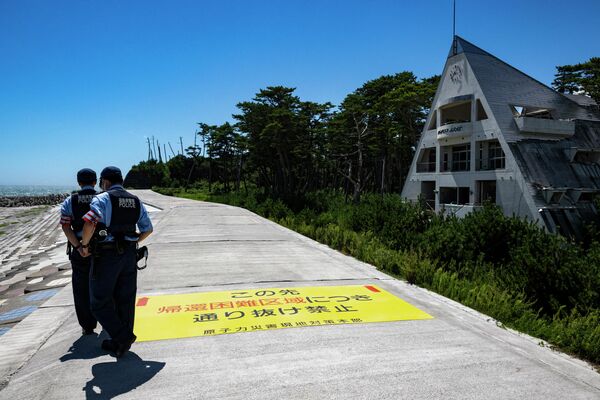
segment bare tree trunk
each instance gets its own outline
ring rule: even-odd
[[[152,150],[150,142],[150,138],[148,136],[147,140],[148,148],[148,161],[152,160],[153,158]]]
[[[189,185],[190,181],[190,180],[196,165],[196,157],[194,157],[192,166],[188,175],[186,183],[186,190]]]
[[[209,174],[208,178],[209,188],[209,194],[212,190],[212,158],[209,158]]]
[[[157,152],[156,148],[155,139],[153,135],[152,138],[152,145],[154,150],[154,154],[156,157]]]
[[[381,180],[380,185],[380,189],[382,197],[384,194],[385,189],[385,185],[386,165],[386,156],[384,156],[382,160]]]
[[[236,192],[239,193],[240,188],[241,172],[243,160],[241,156],[240,155],[239,159],[236,177]]]
[[[366,123],[363,129],[360,128],[358,120],[354,116],[355,125],[357,133],[357,144],[358,158],[357,173],[357,177],[354,183],[353,203],[357,205],[360,201],[362,186],[363,162],[363,149],[362,138],[365,134],[367,130],[367,126]]]

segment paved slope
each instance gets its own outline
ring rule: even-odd
[[[9,349],[5,340],[18,334],[21,324],[35,325],[39,319],[39,340],[31,340],[29,352],[35,354],[15,373],[0,394],[1,399],[118,398],[129,399],[169,398],[178,399],[397,399],[401,398],[422,399],[500,399],[513,398],[546,399],[552,398],[591,399],[600,398],[600,376],[585,363],[540,346],[537,340],[499,328],[490,319],[440,296],[391,278],[366,265],[239,208],[165,197],[148,191],[139,191],[145,202],[164,209],[153,214],[156,232],[149,241],[151,256],[148,269],[139,275],[139,294],[177,293],[253,288],[361,284],[376,284],[435,317],[431,320],[310,327],[136,343],[129,355],[118,361],[98,350],[99,338],[80,336],[67,287],[0,340],[0,352]],[[19,360],[5,367],[5,371],[17,369]]]

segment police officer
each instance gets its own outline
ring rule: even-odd
[[[93,197],[90,206],[90,210],[83,218],[85,222],[82,237],[82,255],[86,257],[92,255],[92,268],[90,284],[91,310],[111,339],[103,341],[102,348],[114,353],[117,358],[127,352],[136,338],[133,332],[137,278],[136,250],[137,243],[149,236],[153,228],[146,209],[138,198],[124,189],[121,171],[117,167],[109,166],[102,170],[100,177],[100,186],[106,191]],[[90,249],[92,237],[98,238]],[[135,232],[138,227],[139,233]]]
[[[82,335],[92,335],[98,323],[92,313],[90,307],[89,277],[90,259],[84,257],[80,254],[81,246],[80,242],[84,223],[82,218],[89,210],[92,197],[97,193],[94,188],[97,179],[96,172],[88,168],[84,168],[77,172],[77,181],[81,189],[67,198],[61,206],[61,219],[60,223],[63,231],[68,240],[67,249],[72,268],[72,285],[75,308],[78,321],[82,329]]]

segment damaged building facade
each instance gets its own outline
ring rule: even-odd
[[[552,232],[559,232],[572,237],[579,236],[584,224],[598,216],[593,197],[600,192],[600,111],[597,104],[587,96],[562,94],[555,91],[456,35],[453,42],[437,91],[401,195],[412,201],[422,199],[433,209],[462,216],[488,202],[495,203],[508,215],[515,215],[535,221]]]

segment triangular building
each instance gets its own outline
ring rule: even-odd
[[[498,204],[506,215],[517,215],[535,221],[552,232],[559,232],[572,237],[580,236],[584,224],[598,216],[592,200],[600,190],[600,112],[596,103],[588,96],[560,94],[460,37],[455,36],[437,91],[402,192],[403,197],[415,201],[420,198],[437,211],[442,211],[462,216],[487,202]]]

